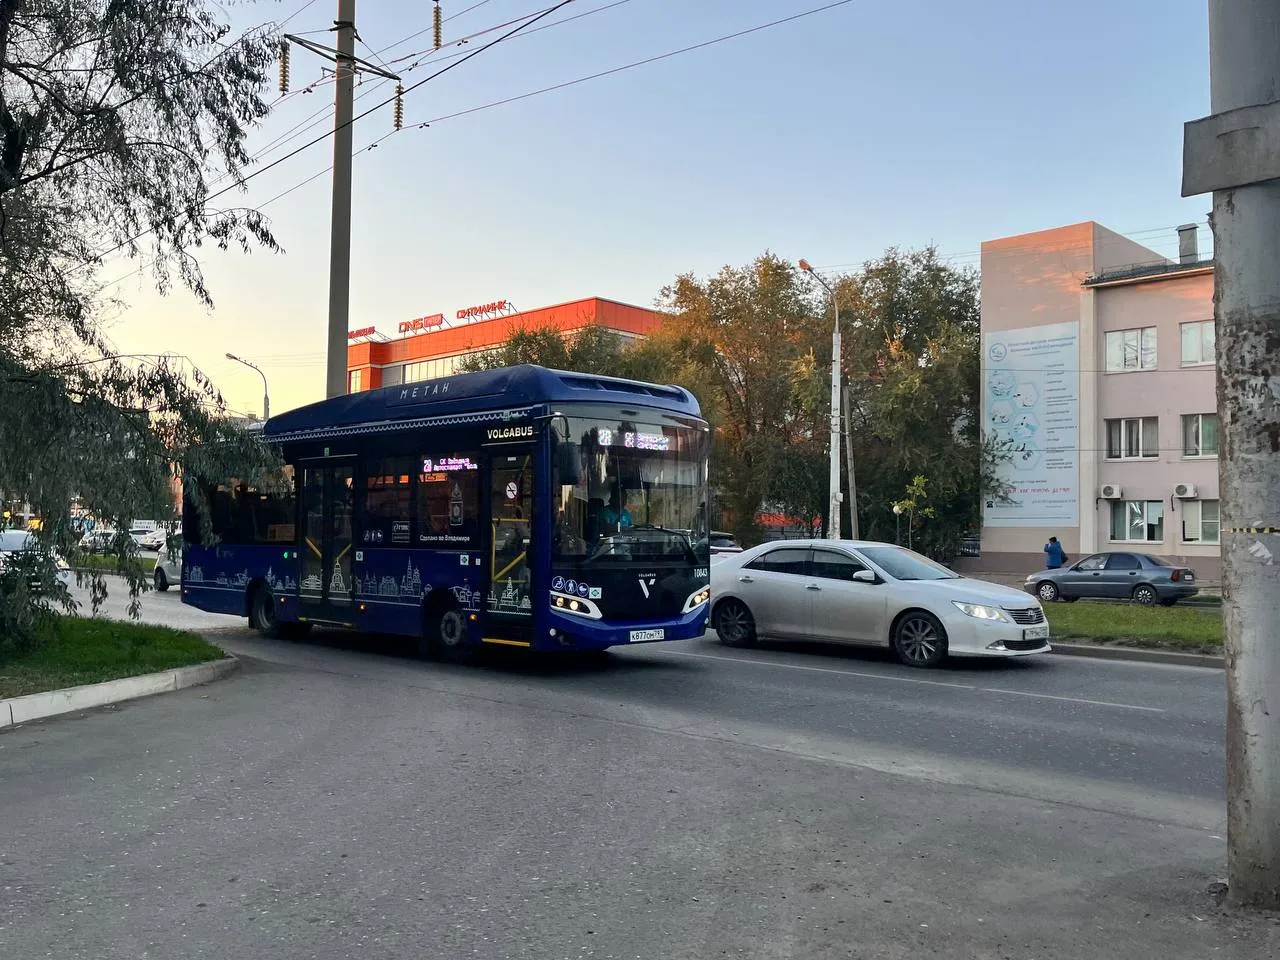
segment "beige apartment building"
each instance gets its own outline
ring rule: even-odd
[[[1029,572],[1044,565],[1043,544],[1056,535],[1073,559],[1098,551],[1132,549],[1193,566],[1204,580],[1219,579],[1218,436],[1214,369],[1213,262],[1199,255],[1196,226],[1179,227],[1180,257],[1174,262],[1094,222],[984,242],[981,253],[983,428],[1011,454],[1000,473],[1010,491],[1008,502],[985,502],[980,556],[966,565],[993,572]]]

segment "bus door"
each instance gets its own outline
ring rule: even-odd
[[[521,644],[533,642],[532,619],[532,558],[534,482],[534,448],[530,447],[508,448],[492,454],[489,465],[489,541],[486,557],[487,601],[484,639],[515,642]]]
[[[351,609],[354,590],[353,568],[354,459],[340,462],[305,462],[301,464],[300,507],[302,520],[298,543],[301,562],[298,597],[300,615],[305,618],[349,623],[352,619]]]

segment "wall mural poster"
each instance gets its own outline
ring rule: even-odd
[[[984,523],[991,527],[1073,527],[1079,524],[1079,323],[1074,321],[983,334],[983,424],[986,435],[998,441],[1010,457],[997,470],[1001,479],[1010,486],[1008,502],[988,500],[984,503]]]

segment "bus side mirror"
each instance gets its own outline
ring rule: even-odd
[[[579,484],[581,476],[579,451],[577,445],[569,442],[560,442],[556,448],[556,467],[559,478],[559,483],[563,486],[575,486]]]

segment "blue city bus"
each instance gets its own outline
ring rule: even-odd
[[[270,418],[262,432],[287,464],[285,482],[260,488],[237,480],[195,484],[209,511],[214,537],[202,544],[196,506],[185,507],[182,602],[209,611],[247,616],[252,627],[271,635],[300,632],[315,624],[415,637],[425,654],[458,655],[486,643],[542,650],[597,650],[617,645],[692,638],[704,633],[709,609],[708,428],[692,395],[682,388],[570,373],[527,365],[373,390],[325,400]]]

